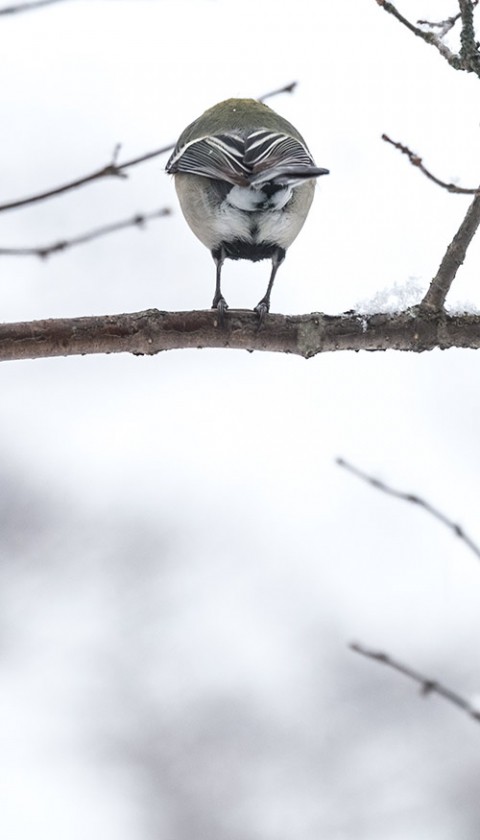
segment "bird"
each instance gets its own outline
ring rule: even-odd
[[[301,230],[313,201],[316,179],[329,173],[328,169],[317,167],[303,137],[293,125],[260,100],[230,98],[208,109],[182,132],[166,165],[166,172],[174,176],[175,187],[183,215],[194,234],[210,251],[216,266],[216,282],[212,308],[217,310],[221,324],[228,306],[221,290],[221,272],[225,260],[271,260],[271,271],[266,293],[254,309],[261,325],[270,309],[270,297],[277,272],[285,257],[286,251]]]

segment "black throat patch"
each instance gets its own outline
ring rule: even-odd
[[[222,253],[225,258],[235,260],[243,259],[253,261],[258,261],[266,259],[271,259],[275,256],[281,261],[285,256],[285,250],[277,245],[266,242],[253,243],[236,237],[235,239],[227,241],[222,241],[218,247],[212,251],[212,255],[215,260],[221,257]]]

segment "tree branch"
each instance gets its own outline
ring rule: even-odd
[[[467,188],[459,187],[451,182],[446,182],[441,180],[430,172],[423,164],[422,158],[405,145],[400,142],[392,140],[388,135],[383,134],[381,139],[393,146],[408,157],[411,164],[416,167],[429,179],[439,186],[447,190],[448,192],[467,195],[475,195],[480,193],[480,188]]]
[[[337,458],[336,463],[375,488],[387,494],[421,507],[452,531],[458,538],[462,540],[477,558],[480,559],[480,547],[467,535],[462,526],[454,522],[448,517],[425,500],[417,495],[407,492],[399,491],[393,488],[382,481],[364,472],[346,461],[342,458]]]
[[[417,683],[420,687],[422,696],[427,696],[434,693],[443,698],[463,711],[476,721],[480,721],[480,710],[476,709],[473,705],[460,695],[439,683],[426,677],[418,672],[394,659],[384,652],[372,650],[357,643],[353,643],[349,646],[352,651],[365,657],[390,667]]]
[[[132,218],[100,227],[72,238],[47,245],[34,247],[14,247],[6,248],[0,247],[0,256],[34,256],[44,259],[53,254],[63,252],[72,247],[89,242],[97,238],[131,227],[144,228],[149,221],[167,216],[171,212],[169,208],[165,208],[149,213],[137,214]]]
[[[0,8],[0,15],[11,15],[22,12],[34,10],[38,8],[60,2],[66,2],[66,0],[30,0],[32,1],[21,4],[16,4]]]
[[[422,163],[422,159],[403,144],[393,140],[384,133],[382,139],[395,147],[408,157],[411,164],[419,168],[424,175],[435,183],[451,192],[463,194],[474,194],[475,198],[471,204],[458,230],[449,246],[422,302],[421,306],[438,311],[443,307],[448,293],[458,270],[465,260],[467,250],[480,224],[480,187],[474,190],[456,187],[454,184],[443,182],[431,173]]]
[[[422,311],[365,315],[348,313],[338,316],[330,316],[320,313],[293,316],[269,315],[259,330],[257,314],[246,310],[227,310],[225,327],[219,327],[217,311],[164,312],[153,309],[137,313],[0,324],[0,361],[89,354],[126,352],[138,355],[152,355],[164,350],[208,347],[290,353],[309,359],[319,353],[338,350],[382,350],[391,349],[418,352],[439,348],[459,347],[480,348],[480,315],[449,316],[444,313],[436,314]]]
[[[98,180],[111,177],[126,177],[125,170],[170,152],[174,147],[176,143],[171,143],[156,150],[128,160],[121,164],[116,163],[120,149],[120,145],[116,144],[111,162],[87,175],[59,186],[25,198],[13,200],[0,205],[0,213],[40,202],[86,185]],[[265,94],[258,100],[263,101],[286,92],[294,92],[298,82],[293,82]]]
[[[17,199],[0,205],[0,212],[11,210],[37,203],[49,198],[54,197],[101,179],[108,177],[126,177],[125,170],[146,161],[168,152],[175,146],[171,144],[129,160],[122,164],[116,164],[116,157],[118,153],[119,146],[117,145],[111,162],[105,166],[87,175],[62,185],[22,199]]]
[[[455,24],[461,17],[460,13],[459,13],[446,19],[442,21],[437,22],[425,20],[417,20],[417,24],[420,26],[427,26],[431,28],[436,28],[440,30],[438,34],[438,38],[443,38],[455,25]],[[478,3],[478,0],[474,1]]]
[[[462,24],[462,29],[460,35],[460,40],[461,44],[460,53],[463,69],[469,72],[473,72],[480,77],[480,58],[474,25],[474,5],[471,0],[458,0]]]
[[[447,295],[458,270],[465,260],[467,250],[480,224],[480,194],[477,194],[470,205],[464,218],[458,230],[446,251],[439,268],[428,289],[420,305],[436,312],[442,309]]]
[[[442,38],[453,28],[458,20],[462,17],[461,12],[458,13],[440,22],[436,22],[424,20],[418,20],[416,24],[427,26],[431,28],[440,28],[439,37]],[[473,0],[472,5],[473,8],[478,5],[479,0]]]
[[[293,93],[298,85],[298,82],[294,81],[282,87],[269,92],[257,98],[261,103],[268,99],[284,93]]]
[[[434,46],[447,61],[452,66],[456,69],[466,69],[463,65],[462,58],[451,51],[443,42],[440,36],[430,31],[426,31],[413,24],[398,11],[393,3],[382,0],[376,0],[377,4],[382,7],[385,11],[393,16],[416,36],[420,38],[429,44]]]

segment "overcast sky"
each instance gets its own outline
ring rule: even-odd
[[[2,613],[2,771],[6,796],[0,808],[0,834],[13,840],[137,840],[229,837],[242,840],[469,840],[479,837],[477,725],[437,698],[421,699],[412,683],[348,651],[352,639],[379,647],[471,699],[479,695],[480,567],[463,543],[420,510],[380,494],[334,465],[338,455],[401,489],[420,493],[480,540],[478,419],[480,407],[478,356],[473,352],[326,354],[309,361],[284,356],[205,350],[164,353],[152,358],[109,356],[4,363],[0,370]],[[296,94],[279,96],[269,104],[299,128],[316,160],[332,174],[320,180],[310,217],[279,272],[272,296],[272,312],[340,312],[376,301],[416,301],[426,288],[470,201],[438,189],[381,139],[382,131],[410,146],[439,177],[471,187],[478,182],[478,79],[453,71],[435,50],[411,35],[372,0],[284,4],[255,0],[67,0],[35,12],[0,18],[2,101],[0,202],[52,187],[105,165],[121,142],[120,161],[175,141],[187,123],[212,104],[229,96],[257,96],[296,79]],[[208,308],[214,292],[214,262],[181,217],[172,181],[163,173],[166,156],[131,169],[128,178],[102,182],[0,218],[0,247],[40,245],[160,207],[172,207],[171,216],[41,261],[30,258],[3,258],[0,316],[6,321],[143,310]],[[269,265],[226,263],[223,291],[231,307],[254,307],[266,288]],[[473,243],[448,300],[454,306],[479,309],[479,239]],[[454,0],[398,0],[406,17],[441,19],[457,12]]]

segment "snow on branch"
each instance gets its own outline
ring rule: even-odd
[[[436,48],[454,69],[473,72],[480,77],[480,54],[478,50],[473,17],[478,0],[458,0],[460,11],[458,15],[436,24],[425,21],[418,21],[416,25],[403,16],[398,10],[394,4],[385,0],[376,0],[377,4],[394,17],[404,26],[415,35]],[[444,36],[452,27],[460,18],[462,27],[460,35],[461,47],[459,54],[453,52],[442,40]],[[438,33],[431,30],[437,27],[441,28]],[[426,29],[421,27],[426,25]]]
[[[430,28],[434,28],[439,29],[439,37],[442,38],[451,30],[462,16],[462,12],[460,12],[444,20],[436,22],[425,20],[418,20],[417,23],[420,26],[427,26]],[[473,0],[472,7],[477,7],[479,0]]]
[[[440,180],[429,171],[422,163],[422,159],[403,144],[393,140],[384,133],[382,139],[395,147],[408,157],[412,165],[418,167],[423,174],[435,183],[451,192],[463,194],[471,194],[475,196],[458,230],[447,248],[438,270],[429,287],[420,305],[433,310],[440,310],[444,306],[446,298],[458,270],[465,260],[467,250],[480,224],[480,188],[473,190],[458,187]]]
[[[437,311],[443,307],[448,293],[459,268],[464,262],[468,248],[480,224],[480,194],[477,194],[470,205],[464,218],[457,232],[449,245],[441,262],[440,266],[423,299],[421,306]]]
[[[152,355],[164,350],[195,348],[218,348],[287,353],[309,358],[323,352],[346,350],[383,350],[390,349],[418,352],[439,348],[459,347],[480,348],[480,315],[449,315],[445,313],[430,313],[422,310],[362,315],[350,312],[337,316],[315,313],[291,316],[269,313],[260,329],[257,314],[251,311],[229,309],[221,327],[216,310],[169,312],[153,309],[134,313],[0,324],[0,361],[106,353],[131,353],[135,355]]]

